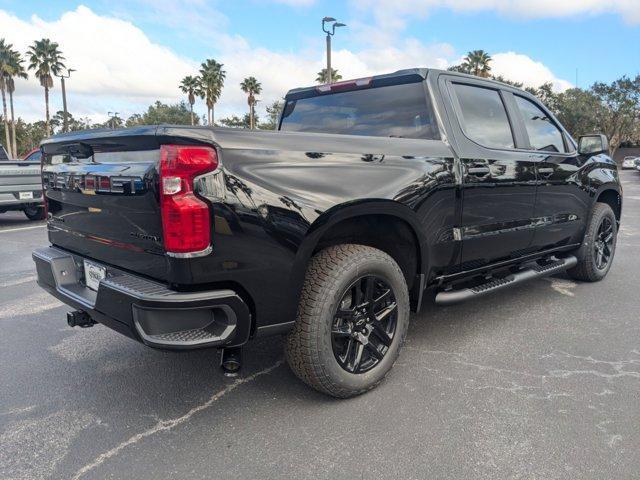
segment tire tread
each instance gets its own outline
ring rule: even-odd
[[[376,387],[384,378],[388,372],[380,379],[367,387],[354,391],[339,384],[330,377],[320,355],[319,340],[321,336],[319,332],[323,322],[322,313],[323,302],[336,288],[339,281],[353,265],[353,263],[367,257],[376,257],[380,260],[393,265],[402,276],[402,271],[391,257],[385,253],[372,247],[355,244],[341,244],[324,249],[314,256],[309,263],[301,295],[294,326],[285,343],[285,357],[290,367],[296,376],[313,388],[321,392],[335,397],[344,398],[359,395]],[[400,345],[404,343],[407,328],[401,331]],[[405,284],[405,291],[397,293],[406,296],[406,300],[403,304],[408,304],[408,292]],[[400,351],[398,347],[391,365],[395,362]]]
[[[614,222],[614,235],[617,234],[615,214],[608,204],[598,202],[594,206],[582,245],[578,251],[578,264],[567,272],[570,277],[579,281],[594,282],[602,280],[608,272],[608,268],[604,274],[596,268],[592,245],[592,240],[597,234],[598,229],[603,217],[608,215],[612,217]],[[613,255],[610,261],[613,262]]]

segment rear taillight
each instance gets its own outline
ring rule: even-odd
[[[194,191],[194,179],[202,174],[213,171],[218,167],[218,161],[216,152],[212,147],[198,146],[161,145],[160,176],[160,198],[164,244],[166,251],[177,256],[187,256],[194,253],[205,252],[211,245],[211,227],[209,207],[205,202],[195,196]]]

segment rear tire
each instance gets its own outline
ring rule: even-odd
[[[32,221],[36,221],[45,219],[45,211],[44,207],[32,206],[34,207],[26,207],[23,211],[25,215],[28,219]]]
[[[599,281],[605,278],[611,267],[615,253],[617,238],[617,220],[613,211],[610,206],[604,203],[596,203],[591,216],[582,245],[577,254],[579,264],[566,272],[573,278],[580,281],[593,282]]]
[[[377,386],[393,366],[405,339],[409,321],[409,295],[404,275],[395,261],[386,253],[370,247],[352,244],[344,244],[330,247],[316,254],[309,263],[294,327],[285,344],[285,354],[288,364],[297,377],[321,393],[340,398],[346,398],[361,394]]]

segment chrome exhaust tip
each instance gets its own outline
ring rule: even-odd
[[[221,360],[221,366],[223,373],[225,377],[234,378],[238,376],[240,372],[242,365],[242,347],[233,347],[231,348],[226,348],[222,349]]]

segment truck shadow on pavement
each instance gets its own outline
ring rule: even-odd
[[[233,380],[225,378],[219,368],[220,353],[214,349],[179,352],[154,350],[120,336],[99,324],[91,329],[62,330],[63,338],[48,350],[64,363],[63,369],[67,373],[60,379],[66,386],[59,386],[83,403],[101,408],[109,408],[127,404],[130,414],[151,413],[163,418],[183,412],[186,407],[203,401],[214,393],[232,384]],[[536,295],[563,297],[551,289],[551,280],[543,279],[512,289],[508,299],[489,297],[465,304],[445,308],[437,307],[428,299],[421,313],[412,315],[407,343],[412,349],[437,350],[453,349],[477,336],[484,338],[499,334],[496,330],[520,328],[510,323],[523,321],[523,312],[536,305]],[[270,337],[253,341],[245,347],[243,368],[240,378],[252,376],[279,363],[275,374],[270,376],[270,387],[284,395],[288,393],[315,402],[334,401],[317,393],[298,381],[283,361],[283,337]],[[412,353],[405,349],[387,381],[395,376]],[[563,277],[552,277],[561,281],[570,282]]]

